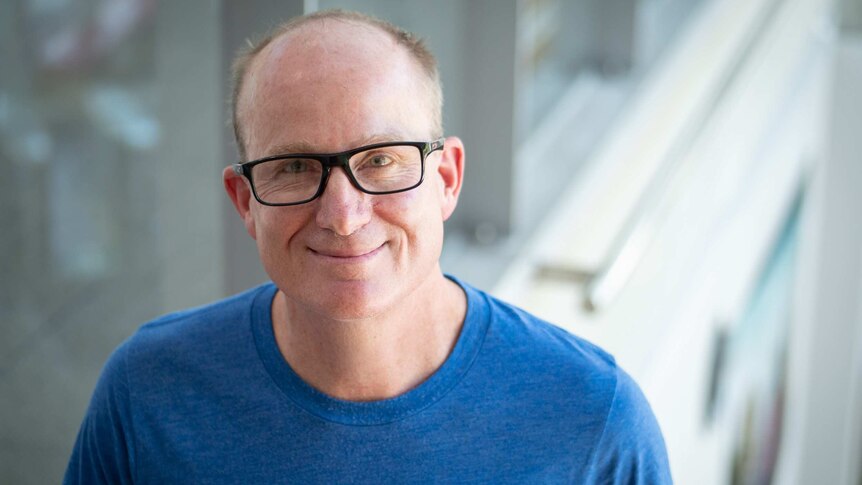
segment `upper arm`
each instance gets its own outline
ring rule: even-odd
[[[672,483],[664,440],[654,415],[645,397],[637,385],[628,374],[618,368],[614,397],[610,407],[603,432],[592,454],[589,471],[590,483],[627,484],[667,484]]]
[[[133,445],[131,429],[131,412],[126,367],[127,346],[123,345],[112,354],[102,371],[77,437],[64,479],[64,484],[99,483],[124,484],[133,482]]]

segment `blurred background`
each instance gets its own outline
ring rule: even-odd
[[[862,58],[862,0],[281,0],[159,2],[152,0],[3,0],[0,4],[0,368],[0,483],[59,483],[98,373],[112,349],[144,322],[166,312],[212,301],[266,280],[255,250],[223,192],[219,172],[236,158],[227,112],[229,60],[243,42],[293,15],[338,6],[377,15],[424,36],[439,59],[444,87],[446,133],[462,136],[467,148],[467,174],[460,206],[448,224],[443,268],[610,350],[642,386],[664,431],[675,481],[684,484],[862,484]]]

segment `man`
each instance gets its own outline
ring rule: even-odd
[[[443,240],[443,223],[455,209],[463,177],[464,147],[457,137],[442,138],[440,88],[434,58],[415,37],[379,20],[343,11],[328,11],[293,20],[239,58],[235,76],[234,123],[243,163],[224,170],[224,184],[273,282],[209,306],[170,315],[145,325],[115,352],[107,364],[78,438],[66,476],[67,483],[208,483],[471,482],[666,483],[670,481],[663,440],[648,405],[634,382],[600,349],[442,273],[438,262]]]

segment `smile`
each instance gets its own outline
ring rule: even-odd
[[[330,250],[308,248],[311,253],[320,258],[326,261],[336,263],[357,263],[364,262],[371,259],[381,251],[385,245],[385,242],[379,246],[370,250],[338,250],[334,249]]]

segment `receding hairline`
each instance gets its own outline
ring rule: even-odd
[[[241,160],[246,161],[246,141],[240,125],[240,102],[243,97],[245,84],[260,55],[267,47],[291,33],[314,24],[325,24],[329,21],[343,22],[357,26],[372,29],[383,34],[394,41],[397,46],[403,48],[421,76],[421,81],[428,93],[433,123],[434,137],[442,136],[442,93],[436,59],[421,38],[384,20],[356,12],[337,9],[331,9],[293,18],[275,27],[259,40],[255,42],[247,39],[247,45],[241,48],[235,58],[232,67],[232,89],[230,105],[234,135]]]

